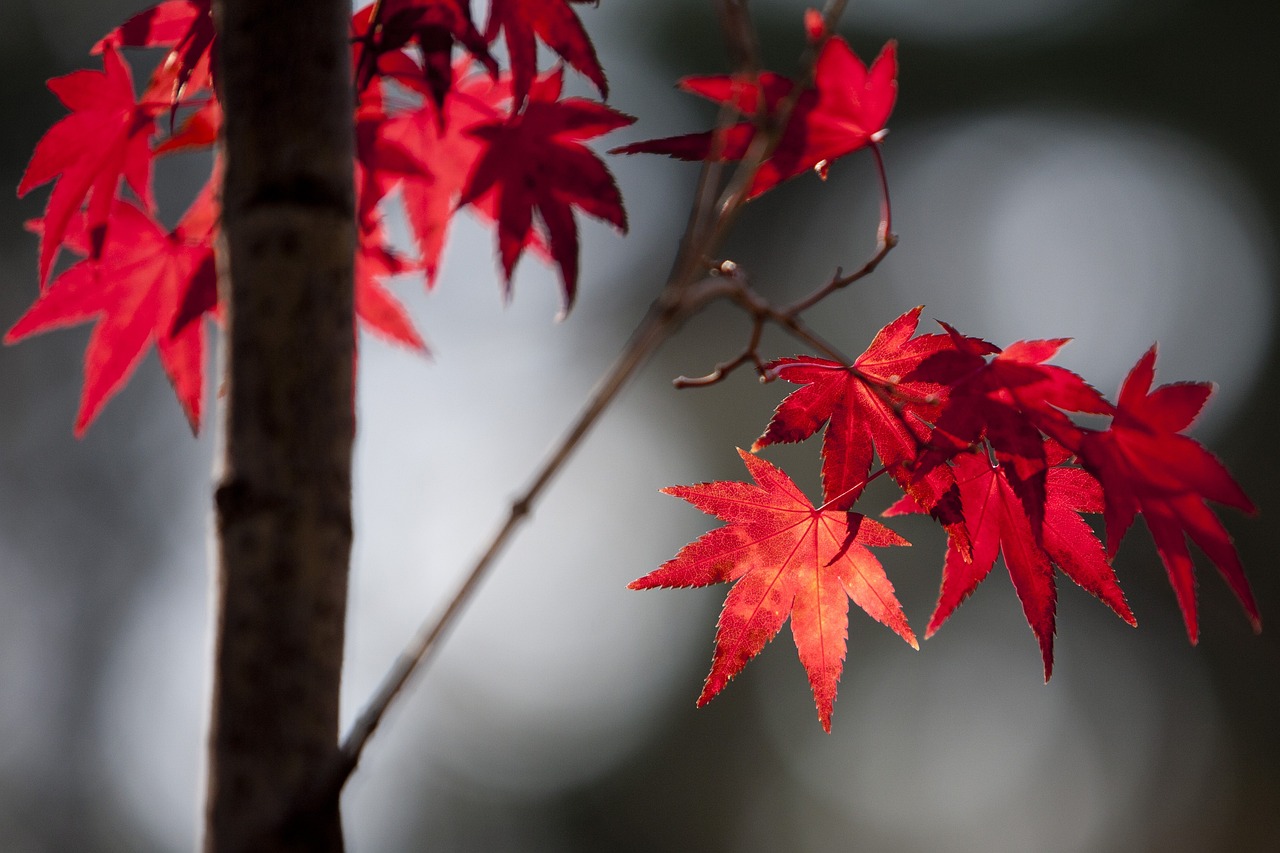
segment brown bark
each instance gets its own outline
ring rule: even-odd
[[[288,814],[335,751],[351,528],[350,499],[353,410],[353,287],[354,227],[352,99],[348,37],[349,0],[223,0],[215,3],[218,93],[225,111],[223,208],[219,285],[228,308],[222,476],[217,489],[218,566],[216,646],[205,851],[341,851],[342,841],[336,796],[305,814]]]

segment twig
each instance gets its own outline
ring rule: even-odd
[[[832,279],[805,297],[785,307],[778,307],[752,290],[735,265],[730,273],[708,283],[709,293],[702,295],[703,303],[718,298],[728,298],[740,305],[752,318],[752,330],[748,343],[742,352],[733,359],[719,363],[709,374],[693,378],[682,376],[672,381],[675,388],[705,387],[716,384],[747,363],[754,363],[763,381],[768,379],[764,372],[764,361],[758,350],[764,324],[774,323],[793,336],[811,345],[838,361],[850,364],[835,348],[821,341],[800,319],[800,315],[834,293],[870,275],[897,244],[898,239],[892,230],[892,211],[888,181],[882,155],[876,142],[869,145],[874,158],[878,177],[881,210],[875,252],[860,268],[846,275],[838,267]]]
[[[411,676],[431,659],[440,639],[472,596],[491,565],[544,490],[600,416],[659,345],[670,336],[687,316],[676,303],[673,309],[659,299],[653,305],[616,361],[594,391],[573,425],[542,465],[530,486],[511,503],[507,518],[442,611],[425,622],[409,646],[401,653],[340,746],[337,754],[313,796],[318,801],[337,795],[357,765],[364,747]]]
[[[745,192],[758,169],[771,152],[796,100],[795,93],[781,104],[772,126],[755,137],[717,205],[702,206],[701,197],[706,188],[718,185],[718,164],[705,161],[695,200],[673,268],[664,287],[573,424],[537,472],[530,486],[511,503],[507,518],[444,609],[424,623],[409,646],[401,653],[325,769],[299,805],[301,811],[310,803],[325,802],[337,796],[356,766],[368,741],[409,679],[429,661],[443,636],[464,607],[515,530],[597,420],[658,347],[692,315],[713,299],[726,296],[740,302],[760,299],[743,287],[717,291],[715,279],[703,280],[701,269],[722,243],[745,201]],[[739,24],[740,32],[725,34],[747,59],[754,55],[754,32],[744,0],[720,0]],[[823,351],[840,355],[794,317],[784,317],[765,303],[769,319]],[[839,0],[828,4],[828,15],[837,17],[845,4]]]
[[[872,142],[869,146],[875,161],[881,195],[881,210],[876,251],[857,271],[844,276],[839,268],[828,283],[782,310],[785,314],[795,317],[827,298],[831,293],[844,288],[870,275],[898,243],[898,236],[892,232],[892,213],[889,189],[885,167],[878,143]]]

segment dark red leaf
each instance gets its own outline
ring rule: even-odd
[[[576,293],[578,253],[577,229],[572,214],[573,206],[626,232],[627,223],[621,195],[607,167],[580,142],[632,123],[634,119],[597,102],[576,98],[559,100],[561,75],[554,73],[534,83],[523,110],[505,120],[476,125],[467,132],[486,146],[462,190],[461,204],[482,203],[491,192],[496,206],[499,252],[504,274],[508,281],[521,254],[533,239],[535,209],[547,230],[551,255],[561,270],[565,312],[571,307]]]
[[[607,81],[590,39],[577,16],[568,5],[568,0],[491,0],[489,17],[485,35],[492,42],[500,31],[504,34],[514,86],[514,96],[518,105],[526,97],[537,74],[536,41],[540,40],[571,66],[592,81],[604,99],[608,97]],[[586,2],[590,0],[572,0],[576,2]]]
[[[1107,430],[1086,435],[1079,454],[1082,464],[1098,478],[1104,489],[1108,551],[1113,554],[1137,513],[1143,514],[1181,608],[1189,638],[1195,644],[1199,637],[1194,568],[1185,539],[1189,537],[1217,567],[1243,607],[1255,631],[1262,627],[1258,608],[1230,536],[1206,502],[1211,500],[1252,514],[1256,508],[1219,460],[1194,440],[1178,432],[1189,425],[1213,390],[1205,383],[1180,383],[1152,389],[1156,351],[1154,346],[1142,356],[1122,385],[1113,421]]]
[[[805,440],[826,424],[823,446],[824,501],[836,510],[851,507],[865,487],[875,451],[896,481],[931,508],[949,484],[936,478],[913,479],[906,468],[929,437],[929,424],[936,419],[945,384],[908,378],[922,362],[953,345],[948,335],[936,334],[914,337],[922,308],[916,307],[884,327],[851,367],[816,357],[783,358],[765,366],[768,373],[802,386],[781,402],[763,435],[756,441],[753,450],[772,444]]]
[[[211,0],[167,0],[156,6],[138,13],[99,41],[91,50],[93,54],[120,47],[169,47],[171,51],[155,70],[148,91],[148,99],[153,94],[169,99],[171,108],[175,107],[179,99],[211,85],[211,55],[215,34],[211,11]]]
[[[1042,535],[1037,541],[1020,499],[1005,467],[992,465],[983,452],[964,452],[954,457],[953,464],[971,549],[970,556],[954,540],[949,544],[939,599],[926,631],[926,638],[932,636],[988,575],[998,554],[1002,555],[1029,624],[1037,638],[1041,651],[1046,682],[1052,674],[1057,592],[1052,563],[1083,588],[1100,599],[1129,624],[1136,625],[1098,539],[1078,513],[1097,511],[1100,507],[1097,483],[1081,469],[1055,468],[1048,471]]]
[[[948,400],[936,422],[928,450],[921,456],[918,471],[922,473],[985,438],[1005,470],[1004,475],[1020,497],[1037,538],[1043,517],[1045,473],[1051,465],[1046,456],[1044,433],[1074,452],[1083,433],[1063,411],[1108,414],[1114,410],[1100,394],[1075,373],[1060,367],[1042,364],[1066,343],[1066,339],[1017,342],[987,361],[988,352],[997,349],[979,339],[967,338],[944,324],[956,346],[924,361],[908,378],[950,385]]]
[[[357,11],[352,17],[353,61],[358,91],[364,90],[384,69],[382,58],[415,42],[422,52],[422,63],[419,67],[420,79],[437,106],[442,106],[453,82],[452,47],[458,43],[489,69],[491,75],[497,76],[498,68],[487,47],[487,43],[472,21],[469,0],[383,0],[377,7],[379,17],[377,27],[370,33],[371,20],[375,5],[371,4]]]

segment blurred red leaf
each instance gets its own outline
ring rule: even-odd
[[[519,256],[534,239],[533,214],[536,209],[547,234],[551,255],[561,271],[565,312],[572,306],[576,292],[578,268],[578,238],[573,206],[626,232],[627,224],[622,198],[613,177],[598,156],[581,142],[633,123],[634,119],[597,102],[579,98],[560,99],[562,75],[554,72],[534,82],[523,110],[503,120],[479,124],[466,131],[485,146],[463,189],[459,204],[480,203],[491,192],[497,218],[499,253],[505,277],[509,281]]]
[[[175,106],[180,98],[211,85],[211,56],[215,35],[211,11],[211,0],[167,0],[133,16],[94,45],[90,53],[96,54],[104,50],[122,47],[167,47],[172,49],[155,71],[148,89],[169,99],[171,106]]]
[[[1229,533],[1206,503],[1211,500],[1252,514],[1257,509],[1219,460],[1193,439],[1180,433],[1192,423],[1213,391],[1209,383],[1174,383],[1152,389],[1156,352],[1154,346],[1142,356],[1123,382],[1113,420],[1108,430],[1087,434],[1080,451],[1081,463],[1097,476],[1104,489],[1108,552],[1114,555],[1124,534],[1139,512],[1144,516],[1172,585],[1192,644],[1199,636],[1193,563],[1186,544],[1187,536],[1212,560],[1243,607],[1255,631],[1262,629],[1258,607]]]
[[[896,42],[888,42],[869,70],[841,37],[828,39],[815,66],[814,85],[799,94],[771,156],[759,167],[747,196],[752,199],[783,181],[816,167],[820,168],[873,142],[884,129],[897,97]],[[684,78],[681,88],[722,105],[732,104],[749,119],[724,129],[639,142],[616,148],[611,153],[658,153],[684,160],[707,160],[737,161],[744,158],[755,136],[761,111],[771,117],[796,84],[782,76],[765,71],[758,80],[723,76]]]
[[[514,96],[518,105],[529,92],[537,73],[536,43],[539,39],[571,66],[592,81],[604,99],[608,97],[607,81],[590,39],[568,2],[592,2],[592,0],[491,0],[485,36],[492,42],[500,31],[504,34],[514,86]]]
[[[39,141],[18,187],[19,197],[50,180],[55,182],[45,209],[39,259],[39,279],[44,286],[73,217],[88,203],[85,226],[92,256],[101,252],[121,177],[150,211],[154,206],[151,189],[152,160],[149,139],[154,130],[155,116],[166,108],[166,103],[136,101],[129,65],[108,45],[103,52],[104,71],[83,70],[50,80],[47,85],[72,113],[55,123]]]
[[[81,436],[109,398],[122,387],[153,343],[193,430],[199,429],[203,388],[204,332],[200,322],[176,323],[177,317],[190,290],[213,290],[215,276],[213,254],[201,207],[197,203],[172,233],[165,233],[146,212],[129,202],[119,202],[112,219],[113,239],[106,243],[101,258],[85,258],[55,279],[5,336],[5,343],[13,343],[35,334],[88,321],[96,322],[85,355],[85,380],[75,427],[76,436]]]
[[[436,105],[441,107],[453,83],[452,47],[459,43],[475,58],[484,63],[494,77],[498,75],[498,68],[487,47],[487,43],[472,21],[469,0],[383,0],[377,5],[378,21],[376,28],[370,31],[375,5],[371,4],[357,11],[352,18],[352,34],[357,92],[363,90],[379,76],[382,57],[415,42],[421,51],[422,61],[420,68],[423,83]]]

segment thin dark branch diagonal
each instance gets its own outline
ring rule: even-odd
[[[399,656],[333,756],[328,767],[297,807],[300,813],[311,803],[326,801],[338,795],[357,766],[367,743],[409,680],[424,667],[516,530],[528,517],[536,502],[597,421],[655,351],[695,313],[717,298],[728,298],[746,309],[754,317],[751,345],[735,364],[723,366],[726,373],[744,363],[754,363],[759,369],[758,336],[766,323],[774,323],[821,352],[843,361],[848,360],[800,321],[799,312],[788,313],[771,305],[730,275],[707,275],[713,258],[737,220],[756,172],[772,153],[798,98],[799,86],[774,111],[730,176],[727,187],[716,197],[724,164],[709,158],[705,160],[683,237],[667,281],[648,311],[567,432],[539,468],[528,487],[511,504],[506,518],[445,607],[423,623],[414,639]],[[717,0],[723,19],[733,24],[724,34],[734,56],[740,58],[743,80],[755,80],[759,63],[757,39],[745,0]],[[831,0],[825,11],[828,31],[833,31],[846,2]],[[720,118],[720,135],[740,118],[736,110],[726,110]],[[805,54],[806,74],[811,79],[817,54],[811,45]]]

